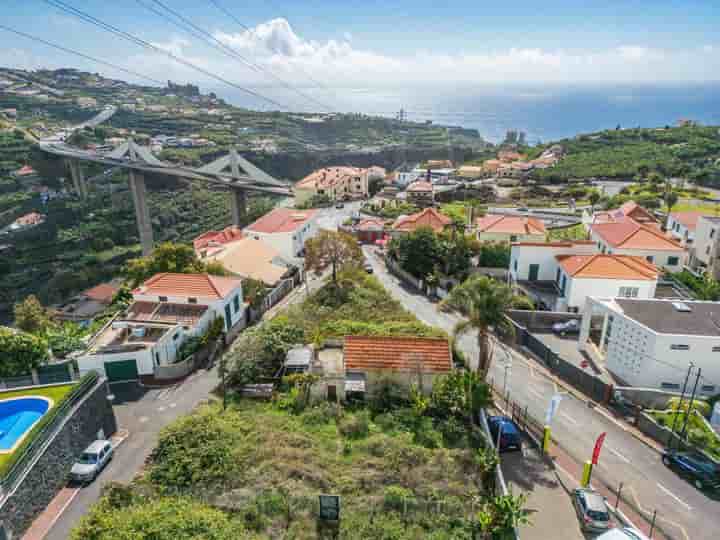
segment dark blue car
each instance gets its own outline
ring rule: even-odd
[[[683,452],[668,450],[663,455],[662,460],[665,465],[679,474],[687,478],[700,490],[708,489],[715,490],[720,490],[720,466],[701,453],[697,452]]]
[[[520,429],[510,418],[503,416],[489,416],[488,421],[491,434],[493,438],[493,443],[497,445],[499,436],[499,451],[518,450],[522,450],[522,441]]]

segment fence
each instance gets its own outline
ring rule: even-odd
[[[398,277],[405,282],[411,285],[415,288],[421,291],[425,289],[423,280],[417,278],[413,276],[401,268],[398,263],[389,257],[385,257],[385,262],[387,267],[390,272]]]
[[[613,386],[587,373],[580,368],[562,358],[522,326],[510,319],[515,329],[516,339],[516,344],[526,348],[538,357],[551,371],[596,402],[607,403],[612,396]]]
[[[70,361],[66,361],[61,363],[49,364],[41,366],[27,374],[13,377],[0,378],[0,390],[51,384],[69,382],[75,378],[75,372]]]
[[[99,375],[93,371],[85,375],[74,389],[61,400],[58,405],[42,418],[33,428],[22,443],[11,455],[9,460],[0,471],[0,501],[4,500],[6,495],[12,491],[15,485],[27,467],[44,447],[47,441],[51,439],[62,425],[69,413],[99,381]]]

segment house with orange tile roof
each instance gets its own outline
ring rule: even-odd
[[[392,232],[398,234],[403,233],[412,232],[421,227],[428,227],[437,233],[442,231],[452,224],[452,219],[433,208],[427,208],[419,212],[411,215],[398,217],[392,225]]]
[[[385,230],[387,223],[385,219],[374,217],[363,219],[353,226],[353,232],[358,241],[364,244],[373,244],[378,240],[382,239],[385,235]]]
[[[83,324],[89,324],[94,318],[105,310],[112,302],[113,298],[119,289],[119,283],[111,282],[100,284],[83,291],[64,303],[54,306],[49,310],[53,319],[59,321],[68,321]]]
[[[433,206],[434,202],[434,188],[432,183],[426,180],[416,180],[409,185],[406,189],[407,202],[421,208]]]
[[[77,358],[80,374],[94,370],[106,376],[112,382],[137,379],[143,376],[163,378],[184,376],[193,368],[192,360],[178,357],[183,353],[182,345],[191,338],[201,336],[216,318],[222,318],[225,332],[232,335],[244,328],[246,319],[245,304],[243,300],[242,282],[239,278],[198,274],[159,273],[153,276],[132,291],[133,301],[127,309],[112,319],[91,338],[84,353]]]
[[[601,253],[608,254],[628,255],[642,257],[648,261],[668,271],[675,272],[682,270],[686,257],[685,249],[676,241],[668,237],[656,227],[641,224],[632,219],[627,219],[623,221],[602,223],[592,225],[590,229],[591,238],[596,244]]]
[[[332,201],[342,201],[367,198],[369,193],[370,170],[352,167],[328,167],[315,171],[296,183],[293,189],[296,204],[303,204],[314,196],[325,195]],[[373,168],[372,176],[377,177],[380,168]],[[380,176],[385,178],[384,173]]]
[[[694,242],[696,229],[700,218],[709,214],[707,212],[695,211],[685,211],[681,212],[673,212],[669,214],[667,224],[667,233],[684,245],[690,244]]]
[[[299,210],[283,207],[279,207],[274,209],[243,229],[246,236],[263,241],[276,250],[288,261],[292,261],[303,253],[305,242],[316,235],[318,231],[317,220],[319,213],[315,210]]]
[[[248,278],[261,281],[270,287],[274,287],[282,280],[288,278],[296,272],[296,266],[285,260],[279,252],[263,241],[251,237],[248,237],[208,250],[202,258],[203,262],[218,262],[229,274],[242,278]]]
[[[196,253],[201,257],[205,256],[227,244],[241,240],[243,236],[242,230],[235,226],[231,225],[219,231],[211,230],[200,235],[193,240],[193,246]]]
[[[42,224],[45,221],[46,217],[45,215],[37,212],[31,212],[29,213],[17,218],[9,227],[9,229],[14,231],[26,229]]]
[[[656,216],[646,209],[633,201],[628,201],[616,209],[602,211],[598,211],[591,215],[586,212],[583,216],[583,222],[587,228],[596,224],[617,222],[631,220],[644,225],[652,227],[660,228],[661,222]]]
[[[546,230],[543,222],[539,219],[522,216],[517,216],[498,214],[488,214],[480,218],[475,221],[477,237],[481,242],[544,242],[546,239]]]
[[[409,390],[412,385],[416,385],[423,393],[429,394],[437,377],[448,374],[453,368],[450,344],[446,338],[348,336],[344,338],[343,351],[343,363],[345,375],[345,386],[341,390],[342,395],[355,392],[371,395],[380,390],[384,381],[392,381]]]

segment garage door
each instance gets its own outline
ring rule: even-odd
[[[133,380],[137,380],[139,377],[136,359],[123,361],[109,362],[104,363],[104,368],[109,381],[110,382],[116,382]]]

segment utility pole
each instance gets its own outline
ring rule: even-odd
[[[690,362],[688,370],[683,386],[679,403],[674,417],[671,431],[673,435],[670,440],[668,446],[672,449],[674,439],[676,423],[677,423],[678,413],[682,405],[684,399],[688,381],[691,374],[692,369],[694,368],[694,363]]]
[[[686,435],[687,426],[689,421],[690,414],[692,413],[693,408],[693,404],[701,375],[701,368],[698,368],[698,370],[691,397],[687,413],[686,413],[683,427],[681,433],[681,437],[684,439]]]

